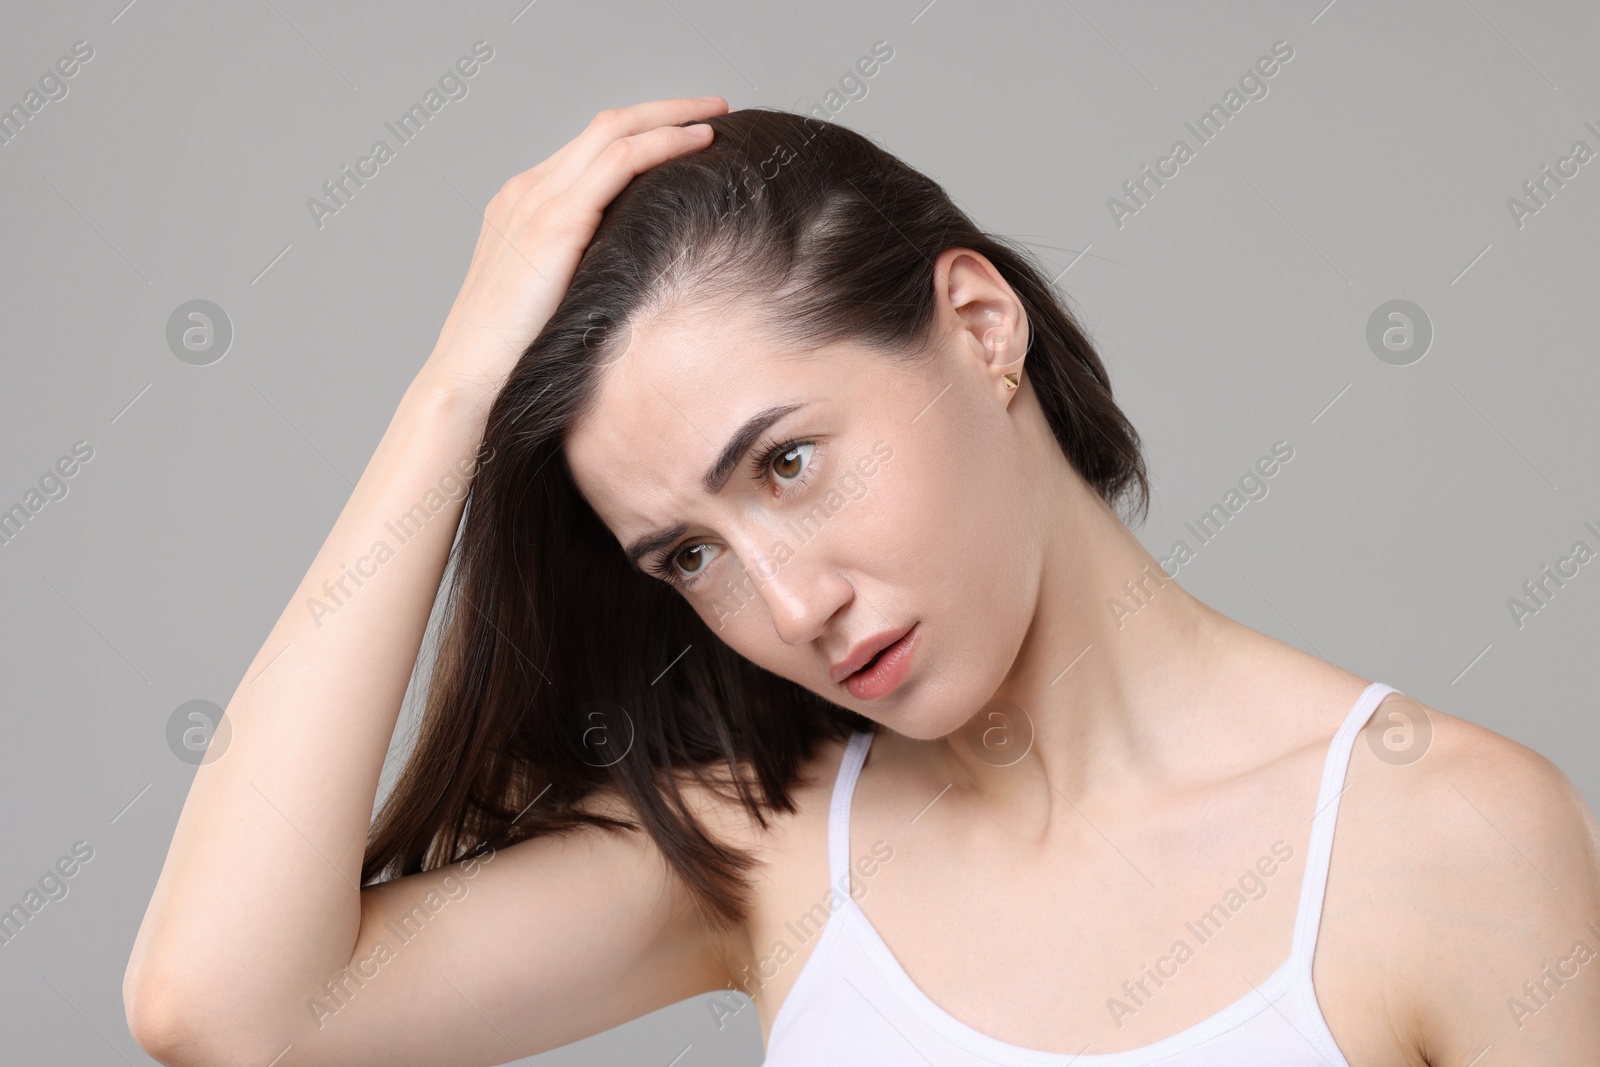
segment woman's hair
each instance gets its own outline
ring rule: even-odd
[[[987,256],[1024,304],[1032,334],[1025,374],[1072,468],[1114,508],[1130,500],[1142,523],[1149,491],[1138,434],[1115,402],[1103,362],[1028,252],[979,230],[936,183],[845,126],[778,110],[752,107],[711,118],[713,143],[640,173],[610,204],[558,308],[518,361],[488,414],[482,451],[491,457],[474,475],[445,596],[442,634],[415,747],[378,816],[363,860],[362,883],[439,867],[481,849],[591,825],[648,832],[690,890],[706,921],[726,929],[746,917],[752,856],[705,833],[679,787],[692,780],[741,805],[764,828],[767,811],[794,812],[790,790],[819,739],[873,726],[871,720],[749,662],[723,643],[678,592],[630,567],[616,539],[579,494],[562,450],[564,437],[593,401],[600,376],[627,345],[632,326],[689,298],[751,312],[784,344],[801,348],[854,339],[893,359],[919,359],[935,319],[934,260],[943,249],[962,246]],[[580,809],[578,803],[600,791],[625,801],[638,823]]]

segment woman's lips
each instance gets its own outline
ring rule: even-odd
[[[901,685],[907,677],[920,635],[917,623],[898,640],[882,650],[870,664],[853,673],[845,681],[846,687],[852,695],[862,700],[874,700],[891,693]]]

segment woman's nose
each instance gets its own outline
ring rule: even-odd
[[[752,557],[753,563],[745,565],[751,581],[758,590],[778,635],[785,643],[798,646],[814,640],[824,632],[828,623],[853,597],[854,591],[846,576],[815,545],[801,544],[795,547],[780,542],[779,550]]]

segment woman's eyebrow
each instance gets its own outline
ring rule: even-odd
[[[800,402],[767,408],[755,414],[742,425],[729,440],[715,462],[703,477],[703,485],[708,494],[716,495],[726,483],[747,451],[751,448],[757,438],[771,425],[789,413],[803,406]]]
[[[630,566],[642,571],[639,562],[641,558],[673,543],[687,531],[688,525],[680,523],[670,528],[645,535],[634,541],[626,550],[626,556]]]
[[[724,487],[745,455],[764,431],[784,416],[804,406],[797,402],[767,408],[750,417],[730,438],[716,460],[703,476],[702,483],[708,494],[715,495]],[[628,562],[638,570],[640,558],[680,538],[687,529],[686,524],[677,524],[671,528],[646,534],[632,542],[625,550]]]

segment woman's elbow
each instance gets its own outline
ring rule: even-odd
[[[227,1024],[208,1011],[202,998],[160,974],[147,974],[125,978],[123,990],[124,1009],[129,1032],[139,1047],[153,1060],[168,1067],[231,1067],[235,1065],[261,1067],[273,1057],[259,1058],[260,1049],[245,1049]]]

